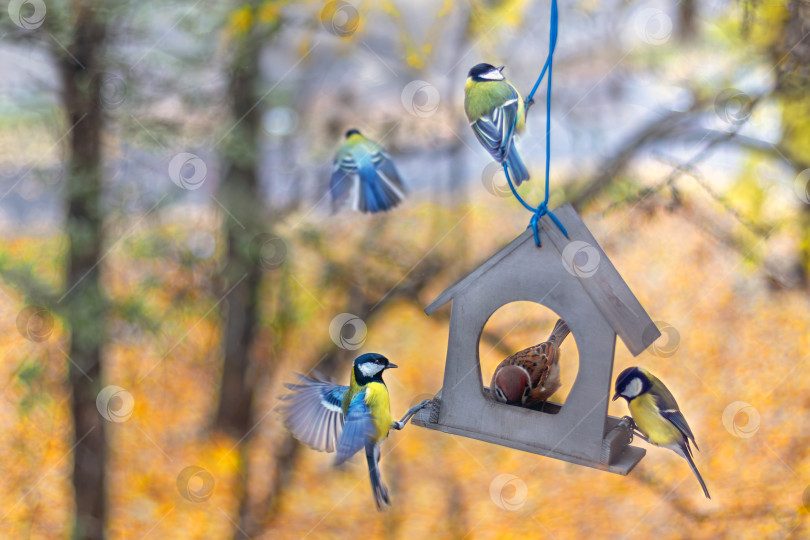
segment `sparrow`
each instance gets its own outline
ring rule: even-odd
[[[674,397],[664,383],[644,368],[630,367],[621,372],[616,381],[614,401],[620,397],[626,398],[634,424],[640,432],[640,437],[653,445],[670,449],[686,460],[700,484],[707,499],[711,498],[708,489],[693,460],[690,442],[699,450],[693,434]]]
[[[380,145],[364,136],[356,129],[351,129],[346,132],[344,141],[333,162],[330,189],[333,210],[336,210],[353,192],[352,205],[355,210],[365,213],[374,213],[388,210],[398,205],[405,198],[405,188],[393,161]]]
[[[513,181],[517,187],[523,182],[529,180],[530,176],[513,142],[515,134],[522,132],[525,126],[525,108],[523,99],[517,89],[505,79],[503,73],[504,66],[496,67],[486,63],[480,63],[470,69],[465,84],[465,92],[464,109],[476,138],[498,163],[506,163]]]
[[[492,395],[498,402],[529,406],[545,401],[561,387],[559,362],[560,358],[559,347],[571,331],[563,319],[558,319],[547,341],[520,351],[503,360],[496,368],[490,386]]]

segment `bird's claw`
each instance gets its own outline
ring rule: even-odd
[[[426,399],[421,402],[417,405],[408,410],[401,420],[392,422],[392,429],[397,430],[402,430],[411,418],[419,411],[433,401],[430,399]]]
[[[628,430],[629,439],[628,444],[633,442],[634,437],[638,437],[646,442],[649,442],[649,439],[643,434],[639,430],[632,417],[628,416],[622,416],[621,422],[626,424],[629,429]]]

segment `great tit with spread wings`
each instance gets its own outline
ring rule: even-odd
[[[523,131],[525,124],[525,108],[523,99],[517,89],[505,79],[503,73],[504,66],[496,67],[486,63],[480,63],[470,69],[466,80],[464,108],[473,131],[477,139],[499,164],[506,163],[513,181],[517,187],[523,182],[529,180],[530,176],[514,144],[514,136]]]
[[[395,421],[391,415],[389,393],[382,377],[384,370],[398,367],[381,354],[368,353],[355,358],[349,386],[343,386],[298,375],[300,383],[285,385],[294,392],[280,398],[286,402],[281,408],[285,425],[295,438],[318,451],[337,452],[335,466],[342,464],[360,450],[365,449],[374,499],[379,510],[384,510],[390,503],[388,492],[382,481],[379,467],[380,453],[380,444],[388,435],[390,429],[402,429],[413,414],[426,404],[427,400],[411,409],[401,421]]]
[[[337,209],[352,193],[352,205],[355,210],[365,213],[374,213],[388,210],[398,205],[405,198],[405,188],[393,161],[380,145],[364,136],[355,128],[346,132],[345,139],[334,160],[330,184],[333,209]]]
[[[711,498],[705,483],[693,460],[690,442],[699,450],[693,434],[674,397],[665,385],[656,377],[644,368],[638,367],[630,367],[621,372],[616,381],[614,401],[620,397],[626,398],[634,422],[644,439],[653,445],[671,449],[686,460],[700,483],[706,498]]]

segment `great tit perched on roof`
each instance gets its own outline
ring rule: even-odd
[[[502,73],[504,66],[498,68],[486,63],[480,63],[470,69],[465,85],[465,95],[464,108],[473,131],[477,139],[499,164],[506,162],[513,182],[518,186],[523,182],[529,180],[530,176],[514,144],[514,134],[522,132],[525,126],[525,110],[523,98],[514,86],[507,81]]]
[[[344,141],[334,160],[330,184],[330,190],[334,210],[353,192],[353,209],[365,213],[374,213],[391,209],[400,203],[405,195],[405,188],[390,157],[379,144],[365,137],[356,129],[351,129],[346,132]]]
[[[342,464],[361,449],[365,448],[373,493],[378,509],[383,510],[390,502],[387,490],[382,482],[379,468],[380,444],[387,436],[390,429],[402,429],[407,419],[396,423],[391,416],[389,394],[382,377],[384,370],[398,367],[381,354],[368,353],[355,358],[349,386],[338,385],[298,375],[301,383],[285,385],[293,392],[280,398],[287,402],[282,408],[285,426],[297,439],[318,451],[337,452],[335,466]]]
[[[490,387],[493,398],[499,402],[529,406],[545,401],[561,387],[560,365],[560,346],[571,331],[563,319],[558,319],[547,341],[520,351],[503,360],[495,370]]]
[[[704,482],[693,460],[690,442],[699,450],[692,432],[679,408],[675,398],[663,383],[648,371],[640,367],[630,367],[621,372],[616,381],[614,401],[622,396],[627,400],[633,421],[647,442],[654,445],[671,449],[687,460],[702,488],[706,498],[711,498]]]

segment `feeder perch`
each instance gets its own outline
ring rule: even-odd
[[[617,334],[636,357],[660,336],[660,332],[572,207],[567,203],[553,211],[569,233],[569,240],[545,215],[540,221],[543,247],[536,247],[531,230],[527,230],[475,270],[446,290],[425,309],[428,316],[452,299],[452,308],[443,387],[429,406],[418,412],[412,420],[415,425],[472,438],[623,475],[627,475],[646,453],[644,449],[630,445],[631,429],[629,422],[607,415]],[[479,354],[479,341],[486,322],[499,307],[517,301],[530,301],[551,309],[567,322],[579,350],[579,367],[575,382],[563,405],[547,403],[544,412],[496,402],[489,397],[489,389],[483,386]],[[568,360],[564,356],[560,361],[564,378]]]

